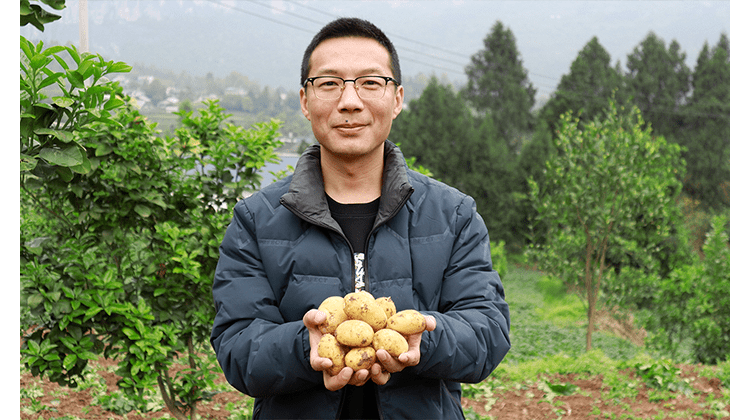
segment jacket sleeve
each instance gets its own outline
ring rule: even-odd
[[[216,353],[218,361],[229,383],[240,391],[254,397],[276,395],[305,389],[323,384],[322,373],[312,370],[309,361],[309,335],[301,320],[285,322],[278,308],[278,301],[266,275],[255,234],[254,218],[245,201],[241,201],[234,209],[234,216],[222,241],[213,286],[213,296],[216,312],[211,338],[211,343]]]
[[[424,333],[421,346],[422,355],[419,365],[414,367],[417,375],[460,382],[477,383],[488,377],[510,350],[510,328],[509,307],[505,300],[504,289],[498,274],[492,266],[489,237],[484,221],[476,211],[474,200],[467,196],[458,207],[454,227],[456,235],[448,264],[444,273],[443,282],[438,311],[425,313],[436,317],[437,326],[434,331]]]

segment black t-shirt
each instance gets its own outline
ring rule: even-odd
[[[365,253],[367,237],[371,230],[379,208],[379,198],[370,203],[360,204],[341,204],[326,196],[332,216],[341,227],[345,235],[352,245],[355,253]],[[344,399],[339,419],[379,419],[377,404],[375,400],[375,384],[370,380],[364,385],[359,387],[348,385],[344,387]]]

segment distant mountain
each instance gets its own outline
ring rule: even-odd
[[[722,32],[729,33],[729,1],[476,1],[318,1],[168,0],[88,0],[90,50],[112,59],[201,76],[210,72],[220,78],[235,70],[264,85],[289,89],[299,85],[299,67],[304,48],[317,30],[336,16],[358,16],[372,21],[389,34],[399,51],[404,76],[415,76],[419,73],[443,75],[450,80],[465,81],[464,69],[473,54],[483,48],[483,40],[498,19],[513,32],[525,65],[541,99],[551,94],[577,54],[594,35],[616,61],[620,61],[624,67],[627,56],[651,30],[668,42],[676,39],[687,56],[688,65],[692,67],[704,42],[714,45]],[[21,34],[32,39],[78,44],[78,0],[67,0],[62,20],[49,24],[43,34],[30,27],[21,28]]]

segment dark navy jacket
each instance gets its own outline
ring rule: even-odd
[[[308,332],[302,321],[303,315],[331,295],[343,296],[354,289],[353,252],[328,208],[322,182],[319,145],[314,145],[301,156],[293,175],[269,186],[238,203],[220,249],[213,290],[217,314],[210,339],[227,380],[240,391],[256,398],[253,418],[336,418],[344,390],[332,392],[324,388],[322,374],[310,368]],[[509,312],[500,278],[492,268],[488,233],[471,197],[407,168],[399,148],[386,141],[384,179],[379,212],[368,240],[365,261],[366,288],[374,297],[390,296],[399,310],[414,309],[437,318],[437,329],[422,335],[420,364],[394,374],[384,386],[378,386],[376,397],[383,419],[462,418],[460,382],[476,383],[487,377],[509,351]]]

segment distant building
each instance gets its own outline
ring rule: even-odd
[[[229,87],[225,89],[224,94],[227,95],[246,96],[248,92],[246,89],[237,87]]]

